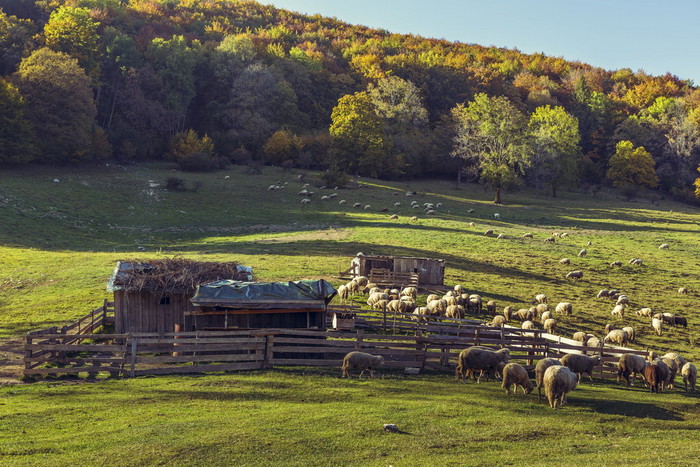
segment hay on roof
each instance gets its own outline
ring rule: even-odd
[[[167,258],[146,261],[136,260],[122,260],[131,267],[122,269],[114,281],[114,285],[130,293],[146,291],[153,293],[181,294],[191,292],[199,285],[209,282],[228,279],[245,281],[249,280],[247,274],[238,270],[238,262],[203,262],[180,258]]]

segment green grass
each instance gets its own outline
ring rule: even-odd
[[[601,383],[583,383],[570,395],[568,404],[554,412],[534,394],[507,396],[496,383],[462,384],[445,375],[406,376],[390,373],[373,380],[339,380],[339,371],[290,369],[194,377],[165,377],[71,384],[39,383],[0,390],[0,462],[17,465],[154,465],[519,465],[654,464],[663,457],[663,465],[687,464],[700,452],[697,431],[700,427],[700,412],[696,397],[679,393],[652,395],[638,388],[628,389]],[[407,435],[383,432],[383,423],[394,423]]]
[[[333,279],[357,252],[442,258],[446,260],[446,281],[504,305],[525,306],[536,293],[547,293],[551,302],[570,301],[575,306],[572,317],[559,317],[562,336],[581,329],[600,335],[606,322],[635,326],[639,334],[637,347],[679,352],[691,361],[700,358],[695,337],[700,315],[697,304],[700,287],[700,215],[695,208],[661,199],[626,201],[612,191],[589,195],[563,192],[557,200],[531,192],[505,193],[503,207],[491,204],[491,194],[471,185],[458,190],[448,181],[397,183],[364,180],[359,188],[339,190],[337,200],[321,201],[319,197],[332,191],[317,189],[312,204],[302,207],[296,194],[302,187],[295,174],[268,167],[258,176],[246,176],[239,167],[215,174],[173,174],[167,164],[122,167],[113,165],[91,169],[35,168],[0,172],[0,338],[16,340],[29,330],[70,323],[110,297],[104,288],[117,260],[179,255],[200,260],[233,260],[253,267],[259,280]],[[340,381],[336,370],[283,370],[190,377],[141,378],[84,383],[57,381],[0,388],[0,462],[24,465],[112,464],[339,465],[641,464],[686,464],[698,454],[698,398],[675,391],[657,395],[604,383],[584,384],[570,396],[570,404],[555,413],[531,395],[506,397],[495,384],[459,385],[448,375],[403,376],[395,373],[374,381]],[[689,329],[671,328],[661,337],[654,336],[647,321],[632,313],[645,305],[659,312],[683,313],[689,319]],[[613,287],[626,291],[633,303],[623,321],[611,319],[612,302],[594,299],[599,289]],[[198,192],[172,193],[151,185],[174,175],[203,185]],[[418,190],[417,201],[445,204],[433,218],[411,208],[405,190]],[[383,433],[382,423],[395,423],[411,435]],[[552,245],[542,240],[553,232],[568,232],[571,236]],[[575,268],[584,271],[584,278],[574,283],[563,276]],[[289,182],[285,191],[266,191],[276,181]],[[500,240],[482,235],[489,228],[507,237]],[[641,268],[626,264],[634,256],[645,260]],[[373,205],[370,211],[352,209],[354,202]],[[676,293],[681,285],[691,289],[689,296]],[[607,266],[613,260],[623,261],[622,269]],[[572,258],[572,266],[558,264],[562,257]],[[586,258],[576,256],[581,247],[589,250]],[[536,234],[532,241],[521,237],[526,231]],[[670,243],[670,250],[658,250],[660,243]],[[394,211],[401,216],[398,221],[388,219]]]

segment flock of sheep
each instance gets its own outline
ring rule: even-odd
[[[354,294],[362,293],[367,295],[367,303],[372,309],[410,316],[414,320],[450,318],[464,318],[467,313],[478,314],[484,311],[483,300],[478,294],[466,294],[459,284],[441,296],[433,294],[426,296],[426,306],[417,306],[418,291],[414,286],[401,289],[383,289],[369,282],[368,277],[360,276],[337,288],[340,301],[345,302]],[[659,358],[651,351],[647,360],[638,355],[623,353],[618,362],[618,383],[624,378],[628,385],[634,385],[634,376],[642,376],[651,391],[656,392],[672,387],[677,374],[682,375],[686,390],[695,391],[697,368],[678,354],[668,353]],[[456,373],[457,379],[466,380],[470,376],[479,383],[483,377],[496,376],[502,378],[502,386],[509,395],[512,387],[520,386],[526,395],[534,389],[527,370],[517,363],[511,362],[508,349],[493,350],[485,347],[474,346],[460,352]],[[581,375],[587,375],[591,381],[594,367],[601,364],[600,357],[592,357],[584,354],[568,353],[560,359],[546,358],[539,361],[535,368],[536,385],[540,396],[543,387],[551,408],[556,408],[566,402],[566,395],[580,383]],[[493,316],[489,326],[501,327],[514,320],[520,320],[522,329],[535,329],[535,322],[539,321],[546,332],[553,333],[557,325],[556,315],[572,315],[574,306],[568,302],[560,302],[550,311],[546,294],[538,294],[530,302],[531,307],[516,310],[511,306],[506,306],[500,314],[493,300],[486,302],[486,312]],[[635,341],[636,333],[633,327],[626,326],[619,329],[609,323],[605,329],[605,336],[602,340],[587,332],[575,332],[572,338],[587,347],[599,347],[609,343],[623,346]],[[350,352],[343,360],[342,377],[350,377],[350,370],[361,370],[360,377],[367,371],[372,375],[372,370],[385,364],[382,357],[360,352]],[[616,290],[602,290],[596,297],[616,300],[612,315],[622,318],[630,298]],[[650,317],[655,328],[657,319],[669,324],[687,326],[686,320],[668,313],[653,315],[648,307],[637,311],[638,316]]]

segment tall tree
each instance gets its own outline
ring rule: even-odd
[[[5,163],[16,164],[30,162],[36,155],[36,149],[34,145],[34,137],[29,123],[25,116],[24,109],[24,102],[16,87],[0,77],[0,164]]]
[[[36,27],[30,20],[17,18],[16,16],[8,15],[0,7],[0,75],[8,75],[14,72],[22,57],[23,51],[32,46],[32,37],[36,31]]]
[[[468,145],[477,148],[476,158],[481,181],[495,190],[494,203],[501,204],[501,190],[505,187],[512,186],[518,183],[525,170],[531,163],[531,151],[527,144],[526,117],[507,99],[500,96],[490,97],[485,94],[481,93],[476,95],[473,101],[463,108],[464,117],[456,121],[458,125],[462,122],[467,122],[471,125],[475,125],[474,131],[462,133],[475,140]]]
[[[628,141],[619,141],[616,146],[616,152],[610,157],[607,176],[612,182],[614,186],[625,189],[646,188],[655,188],[658,184],[658,178],[654,170],[654,161],[650,154],[641,146],[635,148],[632,142]]]
[[[542,183],[548,184],[552,191],[552,196],[556,197],[557,188],[574,182],[580,153],[580,137],[577,119],[565,111],[563,107],[551,107],[547,105],[537,108],[531,116],[528,124],[533,148],[533,154],[532,165],[529,171],[537,187]]]
[[[27,103],[27,116],[36,134],[41,135],[37,142],[40,150],[39,160],[47,162],[75,162],[93,158],[93,140],[95,133],[95,120],[96,112],[90,80],[76,60],[63,53],[43,48],[36,51],[21,62],[17,74],[18,87]]]
[[[63,52],[77,59],[80,65],[96,83],[99,76],[98,46],[99,38],[97,30],[100,23],[93,20],[88,8],[79,8],[68,6],[62,6],[52,12],[43,32],[46,46],[53,50]]]

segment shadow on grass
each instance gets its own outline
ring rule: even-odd
[[[685,421],[679,413],[659,407],[651,403],[645,403],[633,402],[622,400],[612,400],[596,399],[594,400],[581,400],[576,402],[576,405],[590,408],[593,412],[612,415],[620,415],[628,417],[641,418],[649,418],[657,420],[680,421]]]

